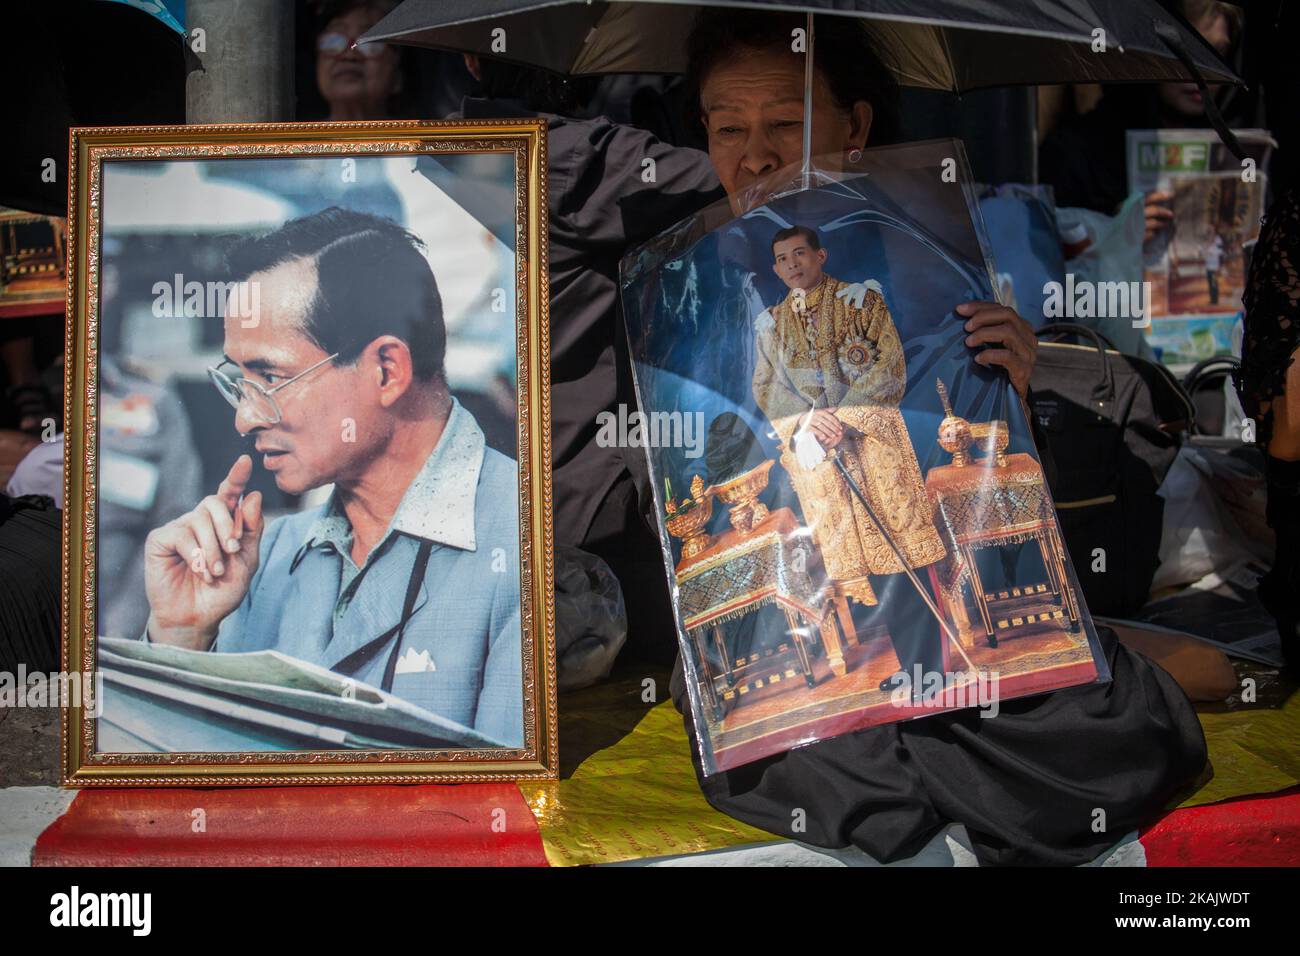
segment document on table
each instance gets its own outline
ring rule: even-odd
[[[135,640],[100,637],[97,647],[98,666],[106,682],[103,718],[136,743],[131,749],[187,750],[166,741],[170,727],[158,719],[167,714],[206,714],[214,724],[213,738],[263,739],[270,749],[301,749],[292,742],[314,749],[393,749],[496,748],[503,744],[476,731],[378,689],[278,652],[210,653],[144,643]],[[184,736],[183,719],[174,730]]]

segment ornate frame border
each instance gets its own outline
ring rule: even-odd
[[[63,786],[78,787],[419,783],[554,779],[558,776],[556,700],[555,619],[550,420],[546,124],[542,119],[468,121],[233,124],[160,127],[75,128],[70,131],[66,325],[62,668],[93,673],[96,668],[96,573],[98,464],[98,324],[103,160],[514,152],[516,159],[516,324],[521,596],[525,747],[515,750],[286,751],[144,754],[95,752],[95,720],[81,703],[63,708],[61,762]]]

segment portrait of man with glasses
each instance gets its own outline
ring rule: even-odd
[[[486,445],[480,424],[449,390],[444,364],[447,337],[438,285],[419,238],[390,220],[333,206],[237,244],[227,255],[233,280],[257,284],[252,309],[233,294],[224,317],[224,360],[207,374],[231,408],[233,425],[247,446],[216,489],[188,512],[151,532],[145,543],[145,590],[150,612],[146,641],[214,653],[274,650],[386,691],[510,747],[523,746],[519,551],[518,468],[514,460]],[[267,521],[260,492],[248,490],[256,458],[289,496],[330,488],[326,503]]]

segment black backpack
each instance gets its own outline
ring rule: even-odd
[[[1196,411],[1175,378],[1162,365],[1120,352],[1097,331],[1079,325],[1060,323],[1038,329],[1040,343],[1030,385],[1030,400],[1038,435],[1045,439],[1056,467],[1049,478],[1065,543],[1091,613],[1127,617],[1144,605],[1159,561],[1164,500],[1156,493],[1177,454],[1182,433],[1192,428]],[[1088,344],[1071,344],[1054,339],[1072,335]]]

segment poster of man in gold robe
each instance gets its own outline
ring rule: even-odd
[[[781,439],[781,459],[824,560],[828,576],[844,594],[863,605],[878,604],[871,576],[900,575],[905,569],[828,454],[833,448],[912,569],[918,570],[945,557],[945,548],[933,522],[917,459],[898,405],[906,390],[906,369],[901,342],[878,282],[850,284],[823,272],[827,254],[813,228],[795,225],[777,232],[772,243],[775,272],[791,290],[778,305],[755,319],[756,363],[752,384],[754,399]],[[889,613],[890,633],[905,669],[921,650],[912,639],[902,648],[894,621],[931,617],[909,582],[901,580],[891,588],[890,602],[907,604],[908,616]]]

